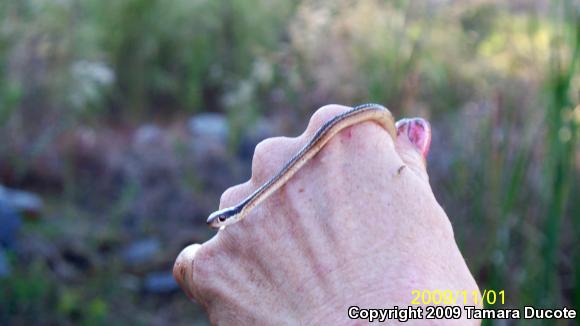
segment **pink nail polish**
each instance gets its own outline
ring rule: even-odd
[[[430,148],[431,138],[431,128],[429,123],[425,120],[421,118],[411,118],[408,124],[407,134],[411,142],[417,146],[425,158],[427,157]]]
[[[409,119],[404,118],[396,122],[395,126],[397,131],[397,136],[404,132],[406,132],[406,130],[408,126]]]

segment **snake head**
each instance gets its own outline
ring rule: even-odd
[[[238,219],[241,209],[237,207],[231,207],[213,212],[207,219],[207,224],[212,228],[216,229],[235,223]]]

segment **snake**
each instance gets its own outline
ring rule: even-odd
[[[373,121],[377,123],[388,132],[391,137],[395,140],[397,133],[393,116],[387,108],[379,104],[371,103],[367,103],[352,108],[327,120],[314,134],[303,147],[284,164],[281,169],[252,193],[234,206],[218,210],[210,214],[207,220],[208,227],[219,229],[240,221],[246,217],[250,211],[274,193],[283,186],[310,160],[338,133],[342,130],[359,123],[367,121]]]

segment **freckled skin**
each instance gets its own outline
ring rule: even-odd
[[[249,214],[244,220],[220,230],[217,235],[202,245],[193,245],[183,250],[175,262],[174,275],[186,293],[204,306],[212,323],[222,325],[319,324],[353,325],[362,322],[347,319],[347,308],[352,305],[368,308],[391,308],[395,305],[408,307],[412,299],[411,290],[479,290],[456,245],[450,221],[436,200],[429,185],[424,158],[429,149],[430,128],[424,120],[409,119],[397,123],[398,136],[394,141],[382,128],[371,122],[364,122],[348,128],[338,134],[286,184]],[[318,110],[312,118],[305,133],[296,138],[276,138],[259,145],[255,154],[251,180],[227,190],[222,196],[220,208],[229,207],[244,198],[260,185],[294,154],[323,122],[349,108],[333,105]],[[422,324],[480,324],[472,320],[432,320],[410,322]]]

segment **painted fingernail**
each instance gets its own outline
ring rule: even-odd
[[[431,138],[431,128],[429,123],[425,119],[419,118],[408,118],[399,120],[396,124],[397,131],[397,135],[400,135],[401,133],[405,133],[410,141],[418,148],[424,158],[426,158],[428,154],[430,148]]]
[[[408,127],[409,119],[405,118],[398,120],[395,125],[397,132],[397,136],[404,132],[406,133],[407,127]]]

